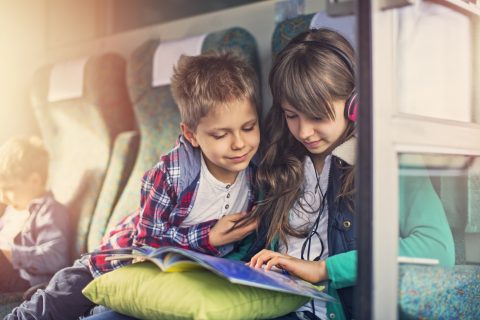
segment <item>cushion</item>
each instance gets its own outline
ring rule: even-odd
[[[234,284],[223,278],[205,270],[167,273],[162,272],[153,263],[143,262],[124,267],[98,277],[83,290],[83,294],[94,303],[104,305],[121,313],[143,319],[265,319],[280,316],[295,310],[309,301],[309,298],[252,287]]]

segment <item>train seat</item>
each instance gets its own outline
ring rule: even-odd
[[[50,179],[49,184],[57,199],[68,206],[72,219],[72,228],[74,236],[72,258],[78,257],[82,253],[86,252],[86,240],[91,218],[102,186],[109,162],[114,140],[119,133],[133,128],[134,121],[125,79],[126,60],[118,54],[108,53],[77,60],[58,63],[53,66],[47,66],[39,70],[35,75],[31,95],[33,108],[42,136],[51,155]],[[64,84],[72,81],[70,87]]]

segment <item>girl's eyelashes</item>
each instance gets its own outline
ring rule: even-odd
[[[297,117],[297,115],[293,114],[284,113],[285,117],[288,119],[293,119]]]

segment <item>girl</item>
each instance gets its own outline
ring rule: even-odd
[[[278,54],[270,73],[269,82],[274,101],[266,120],[266,149],[256,177],[265,192],[265,198],[245,222],[261,219],[259,235],[265,237],[257,243],[257,248],[273,247],[275,251],[263,250],[252,257],[249,263],[252,267],[278,267],[312,283],[329,280],[329,293],[337,297],[341,304],[326,304],[316,300],[280,319],[352,318],[353,314],[353,288],[356,278],[356,260],[354,224],[354,183],[356,103],[353,49],[345,38],[332,30],[320,29],[305,32],[297,36]],[[400,234],[400,255],[438,258],[445,265],[453,264],[453,241],[443,209],[428,179],[420,178],[407,186],[401,180],[399,189],[409,188],[412,194],[421,193],[426,201],[415,201],[413,197],[403,200],[411,203],[408,213],[401,213]]]

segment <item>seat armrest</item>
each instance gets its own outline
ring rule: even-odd
[[[127,131],[118,135],[114,144],[111,157],[104,182],[97,203],[90,226],[88,238],[88,250],[91,251],[97,247],[103,236],[109,220],[115,206],[128,180],[137,157],[140,140],[140,134],[136,131]]]

